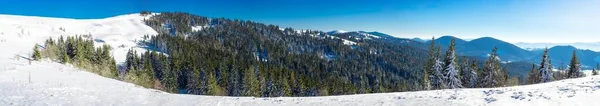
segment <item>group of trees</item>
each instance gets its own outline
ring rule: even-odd
[[[36,45],[31,56],[33,60],[39,60],[45,58],[65,64],[72,64],[78,67],[94,73],[96,73],[106,77],[113,78],[117,78],[118,72],[116,64],[113,58],[110,53],[111,48],[109,45],[105,45],[95,48],[92,40],[87,38],[92,35],[85,35],[83,36],[70,36],[65,38],[61,36],[56,40],[50,38],[46,40],[44,45],[41,48]]]
[[[424,68],[424,73],[422,83],[425,89],[433,90],[440,89],[470,88],[483,87],[495,87],[506,86],[510,85],[506,71],[501,68],[500,64],[500,60],[497,54],[497,50],[495,47],[481,69],[474,59],[471,63],[468,58],[464,57],[458,62],[459,60],[455,51],[455,39],[451,40],[450,44],[444,56],[444,60],[441,60],[442,55],[441,52],[441,47],[436,47],[435,39],[432,39],[430,43],[429,52],[429,57],[426,64]],[[516,79],[517,85],[519,79],[513,78]]]
[[[69,63],[104,76],[119,79],[149,88],[153,88],[169,92],[208,95],[249,96],[274,97],[279,96],[316,96],[407,91],[420,90],[489,87],[499,87],[519,84],[519,80],[515,78],[510,78],[502,66],[495,47],[484,62],[458,55],[453,39],[443,55],[441,47],[435,45],[435,40],[431,41],[428,57],[427,51],[417,47],[404,45],[384,40],[370,40],[358,39],[352,35],[344,34],[329,35],[320,31],[300,31],[289,28],[281,29],[277,26],[247,21],[233,20],[221,18],[209,18],[183,13],[161,13],[144,20],[147,24],[160,33],[140,42],[152,50],[144,51],[129,50],[125,62],[118,71],[114,60],[110,54],[110,46],[94,47],[92,40],[88,39],[90,35],[69,37],[65,40],[62,36],[56,41],[51,38],[45,42],[45,46],[35,47],[32,56],[34,60],[45,58],[65,64]],[[547,71],[532,71],[540,74],[530,75],[538,77],[535,82],[543,82],[552,81],[549,78],[559,74],[548,74],[552,66],[545,54],[541,67],[533,69]],[[191,30],[191,26],[207,26],[200,30]],[[356,42],[356,44],[346,45],[344,40]],[[579,76],[570,72],[563,76]],[[572,61],[573,66],[579,66],[577,61]],[[144,15],[151,14],[144,11]],[[579,67],[573,67],[577,71]]]
[[[558,80],[572,78],[577,78],[585,76],[584,72],[579,71],[581,70],[581,66],[578,58],[577,57],[576,52],[574,49],[572,56],[568,69],[563,68],[561,65],[555,72],[553,67],[552,66],[551,61],[548,54],[548,49],[546,48],[543,53],[541,62],[539,65],[539,69],[536,64],[532,64],[532,68],[528,75],[527,82],[527,84],[532,84],[549,82],[554,80]],[[597,75],[597,72],[595,68],[592,72],[593,74],[591,75]],[[599,67],[600,69],[600,64]]]
[[[346,34],[328,35],[324,32],[318,31],[300,31],[289,28],[281,29],[277,26],[253,22],[220,18],[209,18],[183,13],[162,13],[145,20],[147,24],[159,32],[158,36],[153,36],[143,43],[154,49],[156,53],[144,51],[138,58],[135,51],[131,51],[127,57],[124,70],[127,81],[147,87],[161,89],[170,92],[211,95],[250,96],[261,96],[265,97],[282,96],[313,96],[407,91],[423,89],[419,83],[421,73],[413,70],[420,70],[424,62],[423,58],[426,51],[418,48],[374,40],[368,40],[358,39]],[[191,26],[206,26],[202,30],[196,31],[191,30]],[[354,45],[345,45],[343,39],[358,43]],[[452,74],[462,74],[457,72]]]

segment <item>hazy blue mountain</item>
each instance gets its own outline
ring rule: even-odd
[[[492,49],[493,47],[497,47],[499,56],[503,61],[513,61],[524,60],[532,57],[533,52],[525,50],[514,45],[510,43],[490,37],[483,37],[481,38],[475,39],[468,42],[463,45],[457,46],[457,50],[462,53],[466,55],[477,56],[487,56]]]
[[[436,38],[435,41],[436,45],[442,46],[444,48],[448,47],[448,46],[453,38],[454,40],[455,38],[455,44],[458,45],[462,45],[466,43],[468,41],[452,36],[441,36],[443,37]],[[431,41],[428,41],[425,43],[430,44]]]
[[[418,42],[425,43],[429,40],[425,40],[418,38],[412,38],[411,40]]]
[[[600,54],[591,50],[587,50],[579,49],[573,46],[555,46],[553,47],[548,49],[548,54],[550,57],[551,61],[554,66],[554,68],[559,68],[561,65],[566,68],[570,61],[572,56],[572,53],[575,49],[580,62],[584,68],[588,68],[595,67],[598,62],[600,62]],[[537,63],[541,60],[542,53],[538,54],[536,54],[531,60]]]

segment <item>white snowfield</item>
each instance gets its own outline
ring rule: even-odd
[[[6,52],[11,52],[8,54],[24,54],[32,51],[33,46],[36,44],[43,44],[43,41],[51,37],[55,40],[60,36],[88,35],[92,35],[91,37],[95,42],[96,46],[100,46],[103,44],[109,44],[113,49],[112,53],[117,63],[120,63],[125,61],[126,52],[131,48],[141,52],[146,50],[142,47],[137,46],[137,41],[142,40],[143,35],[155,35],[158,33],[143,22],[143,18],[147,18],[150,16],[141,16],[138,14],[129,14],[102,19],[81,19],[83,20],[60,18],[53,18],[29,16],[5,15],[0,15],[0,48]]]
[[[143,88],[132,84],[104,77],[74,68],[72,66],[55,63],[47,60],[31,63],[22,57],[28,57],[35,43],[41,43],[47,38],[51,36],[55,38],[60,35],[81,34],[92,34],[94,39],[102,40],[106,43],[112,45],[125,45],[125,47],[117,49],[112,53],[119,59],[123,59],[127,49],[132,48],[143,49],[135,45],[135,40],[146,34],[151,35],[157,33],[141,22],[143,18],[137,14],[131,14],[109,18],[93,20],[81,20],[22,16],[0,15],[0,65],[0,106],[23,105],[73,105],[77,106],[100,105],[111,105],[134,106],[142,105],[193,106],[381,106],[513,106],[588,106],[597,105],[595,100],[600,98],[600,81],[600,76],[593,76],[575,79],[570,79],[541,84],[499,88],[461,89],[456,89],[410,92],[386,93],[318,97],[277,97],[271,98],[237,97],[172,94],[156,90]]]

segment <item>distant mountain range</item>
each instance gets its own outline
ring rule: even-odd
[[[440,45],[444,48],[448,46],[451,39],[456,39],[455,43],[456,43],[457,52],[461,55],[468,56],[473,56],[486,57],[489,52],[491,51],[494,46],[498,48],[498,53],[503,62],[526,61],[538,64],[541,59],[541,56],[543,52],[543,48],[541,49],[525,49],[510,43],[497,39],[490,37],[484,37],[468,41],[458,38],[451,36],[442,36],[442,37],[435,39],[436,44]],[[573,50],[576,50],[577,55],[584,68],[589,69],[595,67],[600,61],[600,53],[598,52],[586,49],[580,49],[570,45],[566,46],[554,46],[549,48],[548,53],[553,65],[558,67],[559,66],[567,67],[571,58]],[[430,40],[426,43],[429,44]]]
[[[526,63],[524,62],[535,63],[539,63],[542,54],[545,47],[548,47],[549,51],[549,55],[553,65],[557,68],[561,66],[566,67],[571,59],[572,53],[575,50],[584,68],[588,69],[596,66],[600,61],[600,53],[589,49],[592,48],[600,48],[600,43],[570,43],[572,44],[564,43],[565,44],[557,43],[516,43],[514,44],[491,37],[484,37],[470,40],[466,40],[452,36],[443,36],[435,39],[436,45],[438,45],[445,49],[449,45],[451,40],[455,39],[456,46],[458,54],[464,56],[478,57],[481,59],[485,59],[494,46],[498,48],[498,53],[502,61],[506,63],[515,62]],[[348,34],[354,37],[361,38],[375,38],[371,40],[380,40],[397,44],[409,44],[415,47],[426,49],[432,40],[425,40],[418,38],[398,38],[391,35],[379,32],[351,31],[335,30],[326,33],[334,35],[339,34]],[[579,47],[587,47],[585,48],[577,48],[573,45],[579,45]]]
[[[579,49],[587,49],[595,51],[600,51],[600,42],[585,42],[567,43],[529,43],[519,42],[514,44],[524,49],[531,50],[549,48],[556,46],[573,46],[578,48]]]

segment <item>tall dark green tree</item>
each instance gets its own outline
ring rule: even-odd
[[[254,67],[249,67],[249,69],[245,70],[244,81],[244,85],[246,88],[244,94],[246,96],[251,96],[258,97],[260,96],[260,92],[259,81],[257,78],[256,74],[255,69]]]
[[[569,69],[567,73],[567,78],[577,78],[582,76],[582,74],[580,72],[581,68],[580,70],[580,64],[579,59],[578,59],[576,54],[576,50],[574,50],[572,54],[572,58],[570,62]]]
[[[481,87],[483,87],[488,88],[501,86],[500,83],[502,83],[498,80],[501,79],[502,76],[500,74],[501,70],[500,63],[500,59],[497,54],[497,49],[498,48],[494,47],[491,52],[483,67],[482,75],[481,80]]]
[[[435,63],[437,58],[436,57],[435,37],[432,37],[429,49],[428,50],[428,54],[429,52],[427,63],[426,63],[423,71],[424,71],[422,84],[424,89],[426,90],[430,90],[431,88],[431,84],[429,76],[432,74]]]
[[[539,77],[542,76],[538,73],[541,71],[537,71],[536,65],[534,64],[532,64],[532,66],[531,70],[528,74],[527,81],[528,84],[535,84],[539,83],[541,78]]]

